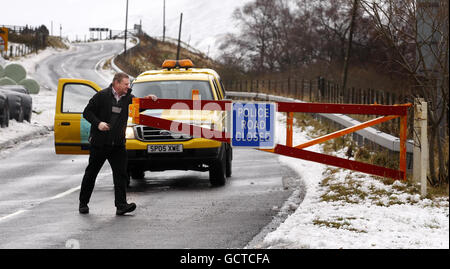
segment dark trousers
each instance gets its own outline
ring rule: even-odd
[[[82,203],[88,204],[93,191],[96,179],[99,172],[106,160],[108,160],[113,172],[113,176],[115,199],[115,205],[116,207],[127,203],[126,198],[126,190],[128,174],[127,173],[127,155],[125,146],[105,146],[101,147],[91,146],[90,151],[89,163],[87,167],[82,181],[79,200]]]

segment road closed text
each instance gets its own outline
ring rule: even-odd
[[[206,265],[210,268],[214,263],[237,264],[270,264],[270,259],[268,254],[256,253],[243,253],[225,254],[224,256],[202,255],[196,255],[189,253],[180,257],[180,264],[202,264]]]
[[[276,109],[274,104],[268,103],[238,103],[234,102],[232,108],[233,112],[232,121],[232,146],[242,147],[265,148],[273,148],[275,141],[275,119]]]

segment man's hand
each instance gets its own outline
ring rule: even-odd
[[[157,101],[157,99],[158,99],[156,95],[154,95],[150,94],[150,95],[143,97],[146,99],[150,99],[150,97],[153,101]]]
[[[101,131],[109,131],[110,129],[110,128],[109,124],[108,124],[104,122],[100,122],[98,126],[98,129]]]

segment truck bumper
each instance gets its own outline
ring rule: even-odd
[[[185,149],[180,153],[149,153],[145,150],[127,150],[128,162],[128,170],[153,171],[178,170],[208,171],[208,167],[213,161],[218,159],[224,147],[218,147],[214,148]]]

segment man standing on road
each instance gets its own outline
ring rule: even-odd
[[[116,211],[116,215],[122,215],[133,211],[137,208],[135,203],[127,203],[126,196],[126,190],[128,177],[127,170],[127,155],[125,145],[126,141],[125,134],[128,118],[128,109],[134,96],[131,94],[130,83],[128,75],[124,73],[118,73],[114,76],[112,84],[108,88],[104,89],[93,96],[84,110],[83,116],[91,125],[89,140],[90,144],[90,150],[89,163],[85,171],[81,186],[79,201],[79,213],[84,214],[89,213],[88,203],[92,194],[97,176],[105,161],[108,160],[113,172],[113,177]],[[157,97],[152,94],[146,97],[151,98],[156,101]]]

